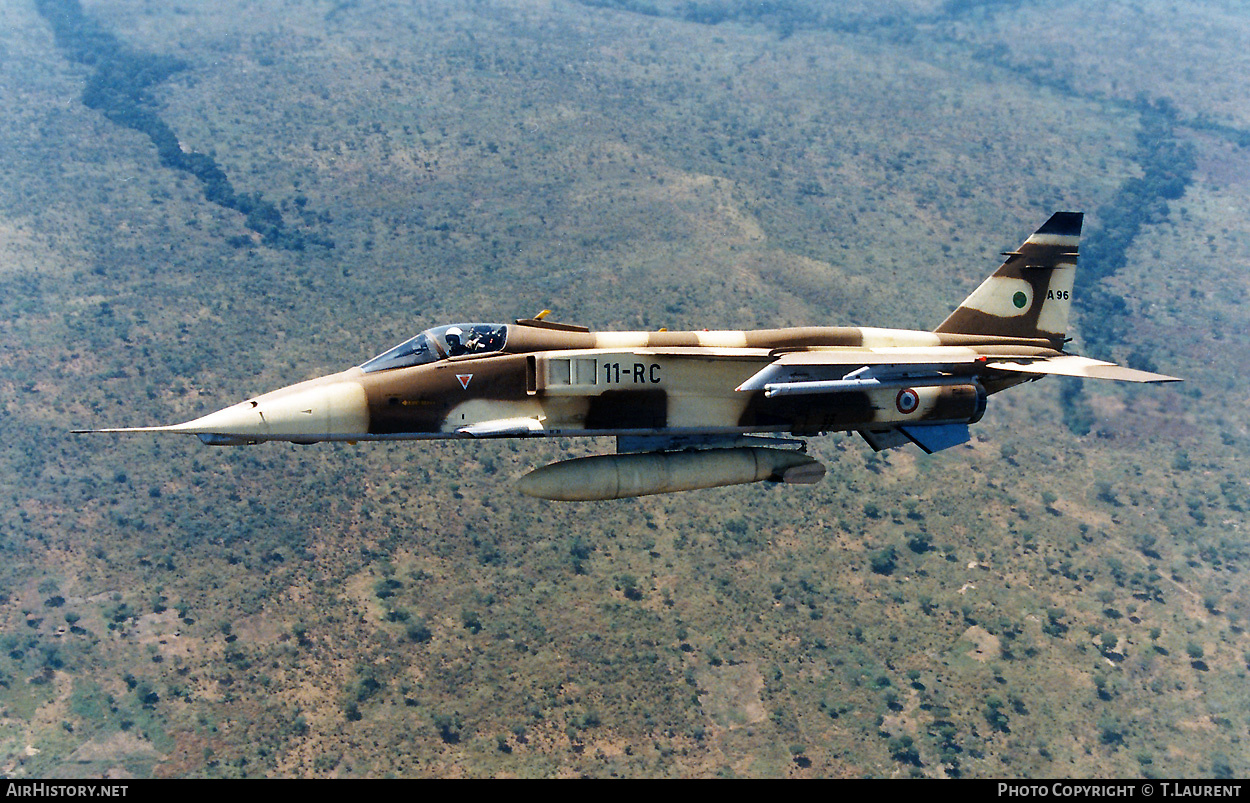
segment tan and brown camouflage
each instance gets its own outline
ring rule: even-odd
[[[1169,378],[1064,353],[1083,215],[1058,212],[1039,228],[933,332],[859,327],[807,327],[759,330],[598,332],[537,317],[508,324],[468,323],[433,328],[357,367],[261,395],[187,423],[134,430],[190,433],[213,445],[234,445],[273,441],[311,442],[407,439],[618,435],[621,451],[663,451],[692,446],[715,447],[744,435],[787,433],[800,436],[856,430],[877,450],[912,442],[931,452],[968,440],[967,427],[981,418],[989,395],[1048,374],[1149,382],[1173,381]]]

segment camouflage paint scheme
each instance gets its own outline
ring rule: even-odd
[[[710,439],[754,433],[790,433],[802,436],[835,431],[858,431],[877,450],[914,442],[929,452],[967,439],[967,426],[981,419],[988,396],[1049,373],[1142,382],[1174,381],[1170,378],[1063,353],[1082,223],[1082,213],[1058,212],[1027,240],[933,332],[855,327],[807,327],[748,331],[604,332],[533,318],[506,324],[459,324],[430,330],[357,367],[268,393],[184,424],[128,430],[190,433],[213,445],[235,445],[273,440],[299,442],[401,439],[599,435]]]

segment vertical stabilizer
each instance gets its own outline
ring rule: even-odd
[[[1006,261],[967,298],[935,331],[941,333],[953,333],[1049,339],[1061,343],[1067,331],[1083,216],[1081,212],[1057,212],[1015,251],[1005,253]]]

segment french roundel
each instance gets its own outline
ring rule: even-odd
[[[913,413],[919,407],[919,398],[918,393],[913,389],[908,388],[900,390],[896,397],[896,406],[899,412],[905,414]]]

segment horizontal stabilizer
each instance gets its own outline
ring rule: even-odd
[[[1005,371],[1046,375],[1055,375],[1146,383],[1154,383],[1184,381],[1180,378],[1128,368],[1107,362],[1074,355],[1065,355],[1032,362],[1023,362],[1001,361],[986,363],[988,368]]]

